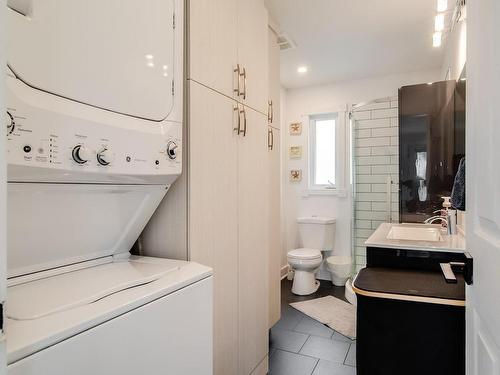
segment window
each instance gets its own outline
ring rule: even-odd
[[[310,122],[309,135],[310,143],[309,147],[310,151],[310,187],[314,189],[331,188],[335,188],[337,183],[336,174],[337,151],[336,142],[337,121],[338,117],[337,113],[318,115],[310,116]]]

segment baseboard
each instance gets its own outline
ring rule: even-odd
[[[282,280],[287,277],[289,270],[289,266],[288,264],[284,266],[281,269],[281,280]]]

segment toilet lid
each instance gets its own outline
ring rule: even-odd
[[[320,251],[316,249],[303,248],[299,248],[288,252],[288,256],[289,258],[302,259],[304,260],[321,258],[322,256]]]

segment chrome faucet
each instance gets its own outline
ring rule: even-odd
[[[440,223],[445,223],[446,230],[448,235],[456,234],[456,220],[452,220],[450,223],[451,216],[446,217],[442,216],[434,216],[424,221],[425,224],[432,224],[436,221],[440,220],[442,222]]]
[[[429,218],[424,221],[425,224],[432,224],[436,221],[441,220],[441,222],[445,222],[448,227],[448,219],[446,217],[440,216],[434,216],[430,218]]]

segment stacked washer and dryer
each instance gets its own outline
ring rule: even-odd
[[[130,250],[156,208],[182,170],[182,86],[183,0],[177,0],[64,0],[8,0],[8,15],[7,129],[8,167],[8,289],[5,315],[8,375],[212,374],[212,270],[196,263],[130,255]]]

